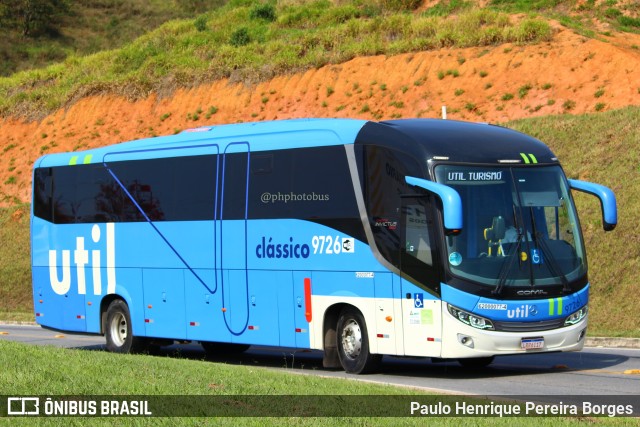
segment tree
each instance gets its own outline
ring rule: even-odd
[[[0,26],[19,29],[24,36],[36,36],[42,32],[56,30],[62,16],[69,13],[71,8],[72,0],[0,0]]]

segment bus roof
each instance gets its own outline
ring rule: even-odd
[[[79,152],[45,155],[36,161],[35,167],[49,167],[126,160],[187,155],[183,150],[188,149],[188,155],[194,155],[238,152],[241,145],[249,145],[251,151],[259,151],[359,143],[380,145],[402,150],[419,159],[430,160],[448,160],[454,162],[481,163],[515,162],[524,163],[557,163],[555,156],[547,146],[535,138],[510,129],[486,124],[434,119],[406,119],[378,122],[350,119],[293,119],[279,121],[257,122],[201,127],[184,131],[178,134],[137,140]]]
[[[242,143],[248,143],[251,151],[261,151],[291,148],[352,144],[366,121],[351,119],[293,119],[277,121],[255,122],[201,127],[187,130],[174,135],[146,138],[79,152],[53,154],[45,155],[36,161],[35,167],[48,167],[95,163],[101,162],[178,156],[183,155],[196,155],[238,152]],[[188,149],[188,154],[183,150]]]
[[[414,157],[428,160],[444,160],[452,162],[493,164],[498,163],[557,163],[557,159],[553,152],[542,142],[530,136],[514,130],[490,124],[434,119],[404,119],[376,123],[372,122],[367,123],[359,135],[359,143],[388,143],[397,149],[401,149]]]

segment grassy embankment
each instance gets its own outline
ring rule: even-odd
[[[534,136],[548,144],[559,158],[568,177],[600,183],[609,187],[616,193],[618,212],[618,227],[611,233],[603,233],[600,205],[597,199],[582,193],[574,192],[587,247],[591,288],[589,336],[619,336],[640,337],[640,326],[633,316],[638,307],[637,273],[640,268],[640,235],[635,227],[638,223],[637,214],[640,210],[639,189],[640,139],[640,107],[630,107],[625,109],[603,113],[578,116],[550,116],[513,122],[508,126]]]
[[[227,405],[242,405],[248,414],[256,410],[276,410],[287,415],[293,408],[300,410],[295,399],[288,396],[315,395],[357,395],[361,396],[384,395],[427,395],[417,390],[354,381],[293,374],[248,366],[236,366],[199,360],[155,357],[146,355],[124,355],[95,351],[63,349],[0,341],[0,396],[48,396],[71,395],[100,396],[118,395],[123,396],[186,395],[229,396]],[[388,426],[425,424],[425,418],[380,418],[373,416],[385,408],[371,408],[372,417],[352,418],[181,418],[155,418],[146,420],[141,418],[66,418],[62,417],[32,418],[7,418],[0,420],[8,425],[49,425],[132,425],[250,425],[254,426],[273,425],[375,425]],[[544,417],[540,418],[429,418],[427,424],[437,426],[456,426],[463,424],[509,426],[515,424],[523,426],[578,426],[586,421],[596,425],[629,425],[629,419]],[[244,405],[233,400],[233,396],[248,396],[253,395],[266,396],[257,406]],[[348,405],[348,401],[338,399],[337,404]],[[411,397],[406,402],[408,414]],[[317,408],[312,404],[307,409],[311,411]],[[478,401],[468,403],[481,404],[489,402]]]
[[[67,2],[68,8],[44,20],[36,20],[40,25],[32,26],[29,35],[24,34],[26,15],[14,14],[0,18],[3,28],[3,36],[0,40],[0,75],[7,76],[19,71],[44,67],[62,61],[73,56],[83,56],[106,50],[116,49],[170,20],[190,18],[206,11],[210,11],[225,5],[228,0],[93,0],[89,2],[76,1]],[[483,2],[483,7],[510,13],[539,13],[556,20],[588,37],[595,37],[599,34],[595,22],[605,23],[600,28],[639,32],[640,28],[639,6],[636,2],[592,1],[576,2],[572,0],[492,0]],[[381,9],[396,10],[412,10],[420,6],[422,0],[352,0],[350,4],[363,8],[370,15]],[[478,6],[479,1],[465,0],[440,0],[419,13],[432,16],[446,16]],[[249,6],[258,4],[260,0],[236,1],[231,5]],[[312,3],[304,0],[288,0],[287,5]],[[341,5],[345,5],[346,1],[336,1]],[[36,14],[44,12],[41,8]]]
[[[108,1],[97,0],[87,5],[75,4],[73,14],[62,18],[60,34],[36,39],[17,39],[8,28],[7,37],[0,44],[0,51],[6,50],[7,62],[17,62],[6,70],[21,69],[25,71],[0,79],[0,116],[16,115],[30,117],[41,117],[84,96],[109,93],[138,98],[153,93],[166,94],[178,87],[186,87],[227,77],[240,82],[263,80],[286,73],[345,61],[358,56],[412,52],[444,47],[490,46],[505,43],[533,43],[550,40],[553,31],[547,20],[552,19],[588,37],[607,35],[601,28],[640,33],[640,6],[633,2],[577,2],[570,0],[490,0],[479,10],[477,1],[442,0],[416,14],[415,9],[422,4],[420,0],[331,1],[327,0],[274,2],[262,2],[258,0],[175,0],[171,2]],[[198,15],[196,19],[175,19],[121,47],[127,41],[168,19],[185,17],[209,7],[209,12]],[[61,61],[45,68],[28,70],[57,60]],[[509,13],[521,13],[521,18],[513,20]]]
[[[615,191],[618,199],[619,225],[612,233],[603,233],[601,226],[600,206],[596,198],[574,192],[578,205],[587,247],[592,287],[590,309],[590,336],[617,336],[640,337],[640,328],[634,316],[630,315],[637,309],[636,275],[640,265],[640,236],[635,229],[636,213],[640,211],[638,180],[640,154],[637,145],[640,140],[640,108],[634,107],[617,111],[579,116],[553,116],[522,120],[507,125],[535,136],[548,144],[559,157],[569,177],[588,180],[606,185]],[[0,315],[6,319],[31,319],[32,308],[29,265],[28,205],[0,210]]]
[[[338,4],[323,0],[299,4],[287,2],[276,7],[252,1],[233,0],[223,7],[198,16],[195,20],[176,20],[167,23],[119,49],[104,51],[84,57],[70,56],[60,63],[41,69],[22,72],[0,80],[0,116],[12,115],[38,118],[87,95],[110,93],[134,99],[154,93],[166,95],[175,89],[228,77],[235,81],[257,81],[288,73],[333,63],[337,64],[359,56],[402,53],[445,47],[462,47],[494,45],[504,43],[532,43],[550,40],[553,32],[550,25],[540,17],[526,17],[515,23],[507,14],[490,9],[465,8],[452,16],[440,16],[435,13],[413,14],[383,5],[402,2],[346,2]]]
[[[21,205],[14,207],[0,209],[0,319],[18,321],[34,321],[31,283],[30,264],[30,244],[29,227],[30,205]]]
[[[3,29],[0,41],[0,76],[7,76],[19,71],[44,67],[64,60],[69,56],[82,56],[119,47],[170,20],[187,18],[204,11],[213,9],[224,4],[224,0],[93,0],[89,1],[67,1],[68,7],[66,11],[47,18],[43,24],[31,29],[30,35],[24,35],[24,25],[28,17],[23,14],[16,13],[0,19]],[[43,13],[46,9],[32,5],[36,14]],[[27,8],[26,2],[18,2]],[[59,5],[64,2],[54,2]],[[47,3],[40,0],[40,4]]]

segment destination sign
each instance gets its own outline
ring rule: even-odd
[[[502,177],[503,171],[462,171],[458,172],[447,172],[447,181],[452,182],[476,182],[480,181],[484,182],[489,181],[501,181]]]

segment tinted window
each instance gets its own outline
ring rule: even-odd
[[[52,199],[52,172],[51,168],[39,168],[34,171],[33,184],[33,207],[34,215],[50,222],[53,222]]]
[[[397,267],[400,267],[400,249],[402,238],[400,227],[401,223],[401,195],[415,193],[414,189],[406,184],[405,179],[406,175],[421,177],[422,173],[418,164],[412,157],[400,152],[372,145],[358,147],[362,157],[361,168],[361,178],[366,207],[377,248],[384,258]]]
[[[214,218],[216,173],[216,156],[190,156],[182,157],[120,162],[114,162],[108,165],[112,171],[139,206],[151,220],[181,221],[186,220],[208,220]],[[145,219],[136,207],[125,215],[127,221],[136,221]]]
[[[403,197],[402,212],[402,234],[403,240],[400,247],[402,272],[418,283],[433,289],[439,285],[437,264],[434,260],[436,256],[434,233],[433,208],[433,198],[421,189],[414,188],[412,193],[417,197]]]
[[[235,153],[217,157],[212,155],[114,162],[107,164],[113,175],[101,164],[69,166],[37,169],[34,173],[34,213],[41,218],[58,223],[89,222],[125,222],[146,221],[145,216],[154,221],[168,221],[228,219],[244,219],[247,213],[246,203],[249,203],[248,218],[294,218],[315,221],[345,232],[357,238],[364,239],[356,201],[343,146],[252,153],[248,162],[247,153]],[[247,177],[247,166],[251,170]]]
[[[52,186],[53,191],[52,202],[52,214],[53,222],[60,223],[105,222],[119,219],[118,213],[122,210],[123,197],[119,190],[106,170],[100,165],[77,165],[79,166],[51,168]],[[120,205],[120,209],[115,208]]]
[[[205,220],[214,218],[216,174],[216,156],[192,156],[186,157],[118,162],[111,163],[109,167],[120,182],[119,184],[103,165],[82,165],[37,169],[34,174],[34,214],[44,219],[57,223],[110,222],[125,222],[146,221],[145,215],[153,221]]]
[[[248,153],[225,154],[221,167],[224,175],[224,179],[221,178],[222,195],[219,203],[219,207],[222,211],[222,215],[218,215],[217,219],[245,219],[247,215],[246,205],[247,201],[247,181]]]
[[[249,215],[253,218],[294,218],[315,220],[359,218],[358,210],[344,147],[340,146],[323,147],[255,153],[251,157],[251,169],[252,173],[249,196]]]

